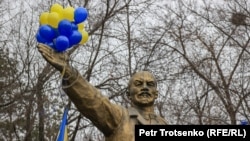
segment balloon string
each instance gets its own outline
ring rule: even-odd
[[[65,53],[64,55],[64,62],[65,60],[63,67],[63,71],[61,73],[61,79],[62,79],[65,73],[66,63],[65,64],[66,60]]]

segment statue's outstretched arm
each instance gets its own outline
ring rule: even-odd
[[[64,90],[71,100],[82,114],[89,119],[107,136],[111,134],[118,127],[121,122],[123,114],[123,108],[115,104],[111,103],[109,99],[101,94],[99,90],[92,85],[85,79],[81,76],[77,70],[71,67],[68,63],[68,55],[64,53],[60,53],[56,52],[51,48],[46,45],[42,44],[38,44],[38,49],[44,59],[64,75],[63,80],[63,88]]]

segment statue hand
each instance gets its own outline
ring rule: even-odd
[[[64,67],[66,67],[66,65],[68,65],[69,58],[68,54],[64,53],[55,52],[52,48],[44,44],[39,43],[37,46],[38,49],[41,54],[46,61],[53,66],[53,67],[61,72],[63,71]]]

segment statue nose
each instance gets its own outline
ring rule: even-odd
[[[142,91],[148,91],[149,90],[147,85],[148,84],[144,83],[142,89]]]

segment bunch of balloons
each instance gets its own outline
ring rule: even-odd
[[[79,44],[83,44],[87,42],[88,38],[88,32],[86,32],[84,26],[84,22],[87,18],[88,16],[88,12],[84,7],[80,7],[74,8],[70,6],[69,6],[65,8],[59,4],[55,4],[50,7],[50,11],[41,13],[39,20],[40,26],[36,34],[36,38],[38,42],[45,44],[51,47],[56,51],[59,52],[63,52],[69,48],[75,45]]]

